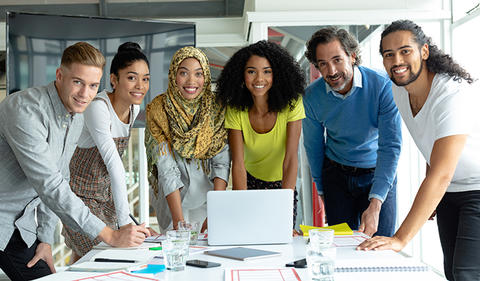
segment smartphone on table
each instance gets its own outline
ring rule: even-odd
[[[221,265],[220,263],[213,262],[201,260],[196,259],[194,260],[188,260],[186,263],[186,265],[198,267],[202,268],[206,268],[217,267]]]
[[[288,263],[284,266],[289,267],[302,268],[306,268],[307,266],[306,258],[304,258],[290,263]]]

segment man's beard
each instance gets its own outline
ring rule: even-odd
[[[417,80],[419,76],[423,69],[423,64],[424,63],[420,62],[420,67],[417,73],[413,73],[412,70],[409,77],[405,82],[400,82],[396,81],[393,75],[393,71],[392,69],[399,66],[396,66],[392,67],[390,71],[391,75],[392,76],[390,76],[393,83],[398,86],[405,86]],[[411,67],[409,66],[408,67],[411,71]]]
[[[352,78],[353,77],[347,77],[347,76],[344,71],[343,73],[339,73],[336,75],[332,76],[328,76],[328,78],[327,82],[332,89],[333,90],[336,92],[339,92],[343,90],[347,85]],[[331,78],[337,78],[335,77],[339,76],[343,78],[343,83],[335,87],[329,82]]]

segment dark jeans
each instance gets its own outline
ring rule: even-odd
[[[16,229],[11,238],[4,251],[0,251],[0,267],[11,280],[16,281],[30,280],[43,277],[52,273],[45,261],[41,260],[36,263],[33,267],[27,268],[27,263],[32,259],[35,254],[35,251],[38,244],[38,239],[29,249],[20,236],[20,232]]]
[[[437,207],[437,222],[441,244],[444,256],[444,271],[448,280],[453,281],[461,281],[480,280],[480,191],[469,191],[465,192],[447,192]]]
[[[373,181],[374,171],[368,172],[350,172],[343,169],[332,164],[328,158],[325,158],[322,171],[322,180],[325,203],[325,208],[328,224],[331,225],[347,222],[352,230],[357,230],[360,224],[362,213],[366,210],[370,203],[368,197]],[[394,234],[396,221],[396,178],[394,183],[382,205],[379,217],[379,223],[377,231],[374,235],[385,236],[391,236]]]

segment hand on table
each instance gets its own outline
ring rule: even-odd
[[[394,236],[392,237],[376,236],[365,241],[355,248],[358,250],[366,250],[364,251],[373,250],[393,250],[397,252],[398,252],[404,248],[405,244],[401,240]]]
[[[40,242],[37,246],[34,257],[27,263],[27,267],[30,268],[34,266],[39,260],[43,260],[46,262],[50,269],[52,273],[56,273],[55,267],[54,266],[51,248],[51,246],[47,243]]]

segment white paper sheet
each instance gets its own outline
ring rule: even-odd
[[[233,269],[225,269],[225,281],[256,281],[260,280],[277,281],[301,281],[300,277],[294,268],[288,268],[266,269],[261,268],[241,269]]]

